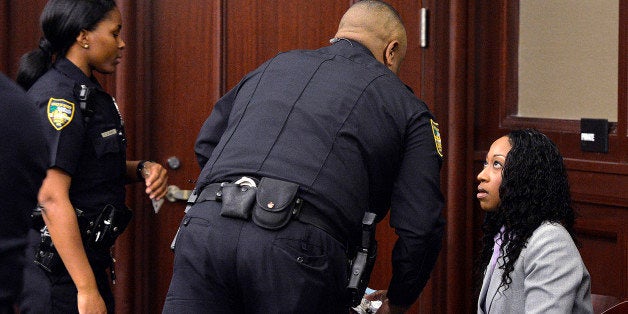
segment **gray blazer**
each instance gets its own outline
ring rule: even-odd
[[[562,225],[545,222],[535,230],[518,258],[510,275],[512,282],[506,291],[503,287],[498,290],[503,272],[499,267],[504,263],[500,257],[491,277],[485,274],[478,302],[478,313],[593,313],[590,292],[590,276],[582,260],[578,250],[566,229]]]

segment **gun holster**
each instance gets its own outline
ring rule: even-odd
[[[40,242],[38,248],[35,253],[34,262],[43,269],[49,272],[55,272],[60,270],[63,266],[62,261],[55,247],[43,218],[42,208],[38,206],[31,212],[32,227],[40,232]],[[82,217],[82,211],[78,209],[74,209],[78,218]]]
[[[117,209],[111,205],[106,205],[94,219],[88,219],[80,209],[75,209],[80,231],[84,246],[97,250],[106,250],[114,243],[116,238],[123,232],[132,217],[132,211],[127,208],[121,209]],[[48,272],[55,272],[61,269],[63,265],[62,261],[56,249],[41,215],[41,209],[39,206],[31,215],[33,222],[43,226],[40,228],[41,239],[38,250],[35,253],[35,263]]]
[[[371,274],[377,255],[377,242],[375,239],[375,224],[376,214],[371,212],[366,212],[362,222],[362,233],[361,242],[356,251],[354,258],[350,261],[349,268],[349,278],[347,288],[347,299],[350,306],[355,307],[361,302],[370,279]]]
[[[61,269],[63,265],[62,261],[55,248],[49,233],[45,224],[41,231],[41,240],[38,248],[35,253],[35,258],[33,262],[48,272],[55,272]]]
[[[112,246],[117,238],[127,227],[133,215],[132,211],[127,208],[119,209],[108,203],[102,210],[96,219],[81,222],[81,216],[79,216],[79,224],[85,245],[94,249],[107,249]]]

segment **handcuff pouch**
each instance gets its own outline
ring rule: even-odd
[[[291,182],[264,177],[261,181],[258,187],[255,206],[253,208],[252,219],[255,224],[265,229],[276,230],[284,227],[290,220],[292,216],[297,214],[300,208],[301,200],[297,198],[298,185]]]

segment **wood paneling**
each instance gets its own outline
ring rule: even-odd
[[[284,0],[269,1],[259,0],[231,0],[226,2],[224,31],[225,35],[225,45],[224,50],[226,66],[225,79],[227,89],[232,88],[245,74],[261,65],[263,62],[281,52],[294,49],[314,49],[329,44],[329,39],[333,38],[336,32],[339,20],[350,5],[350,0],[329,1],[321,0],[304,1]]]
[[[41,34],[39,22],[39,17],[47,0],[19,1],[21,0],[5,0],[0,6],[0,17],[0,27],[5,27],[0,38],[0,49],[2,58],[0,62],[0,70],[12,79],[15,79],[20,59],[23,54],[37,48]]]
[[[9,34],[9,7],[7,1],[1,1],[0,4],[0,60],[2,60],[0,63],[0,72],[6,73],[8,68],[8,54],[9,52],[6,46],[8,42]]]
[[[628,248],[627,244],[628,220],[625,215],[625,207],[614,207],[595,204],[575,202],[574,206],[581,215],[576,226],[576,231],[581,244],[580,251],[586,266],[591,275],[592,287],[592,293],[619,297],[624,298],[628,289],[628,269],[626,265]]]

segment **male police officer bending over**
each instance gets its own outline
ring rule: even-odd
[[[350,307],[347,301],[348,264],[362,235],[362,220],[367,210],[376,213],[379,221],[391,207],[391,224],[399,236],[393,252],[393,274],[381,312],[403,312],[415,301],[428,279],[440,249],[444,222],[440,215],[443,201],[439,186],[439,174],[442,158],[438,126],[428,108],[396,76],[407,49],[405,30],[396,11],[384,2],[365,0],[355,4],[344,14],[332,45],[312,51],[293,51],[280,54],[246,76],[238,85],[219,100],[201,130],[195,149],[202,171],[188,211],[182,222],[176,239],[174,271],[163,313],[346,313]]]

